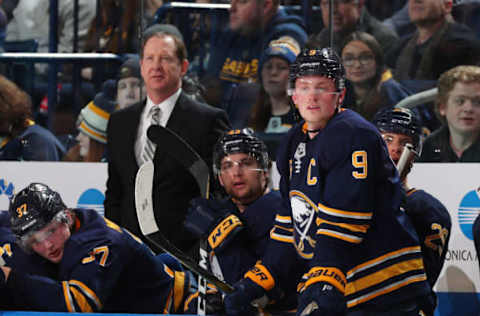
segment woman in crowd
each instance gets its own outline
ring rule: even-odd
[[[295,122],[295,118],[294,111],[290,104],[290,99],[287,93],[287,89],[289,70],[289,65],[295,60],[299,50],[294,44],[281,39],[272,43],[265,51],[261,61],[259,70],[261,86],[257,99],[251,110],[248,125],[258,132],[273,133],[282,133],[287,131]]]
[[[5,77],[0,75],[0,160],[53,161],[59,161],[65,152],[64,147],[52,132],[37,124],[33,121],[31,100],[28,94],[21,89],[14,83]]]
[[[107,156],[105,151],[106,147],[106,136],[107,126],[110,114],[117,108],[116,93],[116,80],[107,80],[103,85],[102,91],[96,95],[94,99],[83,108],[80,113],[77,120],[77,128],[79,132],[77,138],[78,143],[70,149],[64,158],[64,161],[91,162],[99,162],[107,160]]]
[[[376,112],[380,109],[387,106],[393,106],[411,93],[393,78],[391,72],[386,67],[384,61],[384,53],[381,47],[375,38],[367,33],[358,31],[351,34],[346,38],[341,50],[342,60],[346,70],[347,86],[347,94],[344,102],[345,106],[351,108],[364,116],[367,120],[371,120]]]

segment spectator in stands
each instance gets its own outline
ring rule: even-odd
[[[408,0],[392,0],[388,1],[380,0],[365,0],[365,5],[369,11],[371,15],[372,15],[376,18],[381,21],[392,16],[396,12],[401,9]]]
[[[426,162],[480,162],[480,67],[476,66],[458,66],[441,75],[438,82],[438,92],[435,109],[437,114],[444,125],[437,130],[433,132],[426,138],[421,156],[419,161]]]
[[[229,126],[225,111],[210,106],[191,99],[182,89],[182,79],[188,68],[187,53],[182,35],[174,25],[156,24],[144,31],[140,59],[141,73],[146,86],[147,98],[141,102],[112,113],[107,127],[108,175],[104,205],[106,217],[123,226],[133,233],[141,236],[135,209],[134,188],[136,174],[140,166],[147,162],[153,162],[155,167],[153,203],[157,223],[163,234],[175,245],[186,252],[194,247],[194,238],[181,228],[190,200],[200,194],[198,186],[192,176],[178,161],[167,154],[168,149],[164,146],[157,146],[147,138],[147,130],[150,125],[159,125],[169,128],[192,146],[210,166],[213,147],[217,139]]]
[[[410,34],[414,33],[415,29],[415,25],[411,21],[408,12],[408,0],[403,6],[403,7],[396,12],[390,17],[381,22],[392,30],[401,38]]]
[[[13,12],[13,17],[7,26],[7,30],[6,41],[21,41],[30,39],[34,39],[38,41],[38,52],[49,52],[49,40],[50,22],[49,24],[50,10],[50,0],[20,0]],[[73,12],[74,6],[72,0],[58,0],[58,23],[56,31],[58,35],[58,52],[73,52],[74,24],[74,19]],[[79,0],[78,25],[78,52],[84,51],[89,27],[96,15],[96,0]],[[37,70],[41,73],[45,73],[45,67],[38,64]]]
[[[250,117],[247,125],[258,132],[273,133],[284,133],[295,124],[295,117],[294,110],[290,103],[290,98],[287,94],[289,67],[292,62],[294,62],[299,52],[295,46],[282,42],[273,41],[265,51],[261,60],[259,70],[261,87],[257,99],[250,112]]]
[[[33,121],[31,112],[32,104],[29,96],[14,83],[3,76],[0,75],[0,160],[22,160],[45,161],[56,161],[60,160],[65,152],[64,146],[60,142],[50,131],[38,125]]]
[[[119,69],[117,79],[118,77],[116,96],[118,104],[118,109],[122,109],[126,107],[134,104],[140,102],[145,95],[145,87],[142,80],[140,70],[139,58],[135,57],[130,57],[121,65]]]
[[[139,41],[137,36],[138,26],[138,12],[140,1],[134,0],[125,0],[121,1],[113,0],[103,0],[99,1],[100,9],[95,20],[89,25],[88,33],[85,47],[85,51],[90,52],[125,54],[129,53],[133,54],[138,52]],[[83,78],[89,80],[96,80],[96,73],[101,73],[106,78],[113,78],[116,74],[118,67],[117,63],[102,63],[101,69],[97,63],[92,66],[84,67],[81,72]]]
[[[303,21],[300,17],[288,14],[279,7],[280,0],[232,0],[229,15],[229,28],[217,35],[215,43],[212,48],[207,70],[207,76],[203,81],[207,85],[207,90],[214,89],[221,89],[220,100],[211,100],[212,104],[228,109],[236,106],[235,101],[231,99],[235,88],[241,82],[256,82],[258,78],[258,66],[263,52],[272,40],[284,40],[290,43],[294,43],[299,49],[303,47],[307,38]]]
[[[397,38],[396,34],[385,26],[370,14],[364,4],[365,0],[333,0],[334,7],[333,10],[333,27],[334,35],[332,48],[340,54],[341,46],[346,36],[355,31],[362,31],[373,35],[380,44],[384,52],[391,47]],[[330,47],[330,31],[328,27],[330,22],[329,17],[329,0],[320,0],[320,4],[322,15],[322,19],[325,26],[318,34],[312,36],[309,41],[311,47],[319,49],[323,47]]]
[[[437,80],[441,73],[460,64],[475,64],[479,61],[480,49],[480,42],[472,31],[466,26],[455,22],[452,17],[452,0],[408,0],[408,11],[410,19],[416,26],[416,31],[412,34],[397,42],[387,54],[387,63],[394,71],[394,77],[398,80]]]
[[[341,56],[346,72],[346,78],[352,84],[348,86],[345,104],[363,116],[368,120],[372,119],[374,114],[381,108],[388,106],[393,106],[398,102],[410,94],[408,90],[392,78],[392,74],[386,67],[384,61],[384,54],[382,48],[373,36],[364,32],[353,32],[345,38],[345,42],[341,50]]]
[[[144,25],[147,27],[155,23],[157,23],[157,21],[155,21],[155,15],[160,7],[164,4],[164,0],[144,0],[144,11],[143,15],[144,21]]]
[[[111,113],[118,108],[115,94],[116,90],[116,80],[107,80],[103,85],[102,91],[96,95],[94,99],[85,106],[81,111],[77,120],[77,125],[78,133],[76,140],[79,142],[68,151],[63,160],[70,161],[99,162],[107,160],[106,149],[107,133],[106,135],[108,121]]]

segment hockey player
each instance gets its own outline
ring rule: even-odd
[[[319,50],[304,50],[290,67],[289,92],[304,121],[289,131],[277,155],[277,164],[280,175],[280,187],[283,199],[291,206],[287,213],[277,215],[271,239],[284,242],[285,247],[268,247],[261,263],[257,263],[235,286],[236,290],[225,297],[225,307],[229,315],[244,315],[245,306],[277,285],[276,280],[284,278],[293,266],[283,251],[293,244],[299,256],[309,261],[308,266],[298,286],[299,296],[297,315],[305,316],[360,315],[420,315],[424,308],[432,308],[423,304],[430,292],[430,287],[426,279],[418,238],[413,228],[400,208],[402,194],[400,181],[395,167],[388,155],[387,149],[377,129],[354,111],[340,109],[345,93],[344,84],[345,72],[338,56],[330,47]]]
[[[242,278],[244,274],[263,256],[276,213],[283,208],[281,196],[278,191],[269,190],[269,171],[271,164],[266,145],[254,135],[251,129],[233,130],[226,133],[219,139],[214,148],[213,163],[214,174],[228,196],[225,200],[215,200],[197,199],[193,200],[185,221],[186,228],[199,238],[206,238],[210,254],[210,269],[219,277],[232,284]],[[301,276],[301,269],[295,269],[286,279],[278,280],[282,285],[283,292],[279,293],[268,293],[270,301],[276,301],[276,305],[268,306],[270,312],[292,309],[296,306],[296,279]],[[222,308],[221,299],[212,300],[212,295],[207,295],[207,312],[212,313],[219,312]],[[196,302],[188,302],[188,313],[195,312]],[[295,257],[295,250],[290,247],[291,257]]]
[[[407,175],[411,171],[414,160],[420,156],[422,144],[421,140],[422,130],[421,123],[416,113],[406,108],[385,108],[375,115],[373,122],[379,130],[387,146],[392,161],[399,167],[399,161],[402,166],[399,170],[403,187],[406,192],[406,198],[403,206],[405,211],[411,220],[419,237],[427,278],[432,288],[436,282],[443,266],[450,236],[451,226],[451,219],[448,211],[440,201],[425,191],[409,187],[407,183]],[[405,157],[401,158],[403,152]]]
[[[54,267],[45,259],[38,257],[30,256],[22,250],[16,242],[16,238],[10,228],[10,219],[8,211],[0,211],[0,265],[2,266],[15,267],[16,270],[24,273],[28,273],[46,276],[53,276],[55,272]],[[21,310],[25,307],[14,304],[14,298],[11,297],[11,293],[5,288],[0,288],[0,309],[5,310]]]
[[[48,260],[56,266],[56,278],[51,278],[22,273],[15,268],[1,267],[0,280],[1,288],[9,291],[17,304],[27,309],[37,311],[159,313],[175,312],[181,310],[184,294],[187,290],[188,280],[183,272],[172,271],[134,236],[127,231],[100,216],[95,210],[77,209],[70,209],[66,207],[58,193],[41,183],[32,183],[13,197],[9,209],[11,226],[22,248]]]

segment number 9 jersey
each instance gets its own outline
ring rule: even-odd
[[[384,308],[428,294],[430,289],[426,279],[418,237],[408,218],[399,208],[404,195],[401,190],[400,179],[382,138],[375,127],[352,110],[340,110],[312,140],[308,136],[305,124],[296,126],[288,134],[277,155],[277,165],[281,176],[280,187],[283,198],[290,203],[290,213],[277,215],[271,238],[277,242],[293,243],[299,255],[308,262],[308,270],[298,288],[300,293],[313,283],[320,282],[328,283],[345,296],[346,304],[349,309],[380,305]],[[275,264],[281,252],[267,254],[262,262],[275,275],[288,274]]]

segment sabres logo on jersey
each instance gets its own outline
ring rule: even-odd
[[[318,212],[317,206],[304,194],[298,191],[290,191],[290,200],[295,231],[295,246],[298,252],[303,258],[310,259],[313,257],[313,251],[316,242],[312,237],[315,231],[314,220]]]

